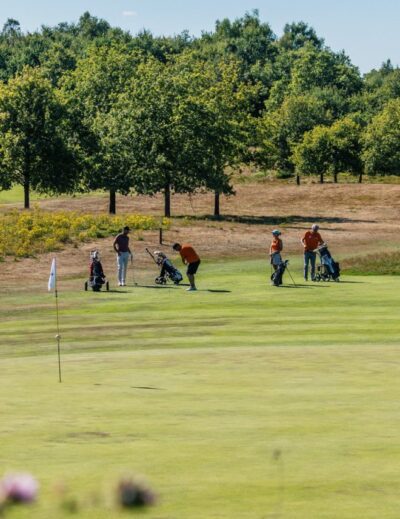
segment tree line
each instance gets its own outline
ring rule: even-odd
[[[310,26],[302,22],[287,24],[279,38],[255,11],[239,19],[217,21],[214,31],[195,38],[185,32],[173,37],[155,37],[146,30],[134,36],[86,13],[74,24],[62,23],[55,27],[44,26],[34,33],[23,33],[17,20],[8,19],[0,34],[0,189],[8,189],[17,184],[24,186],[24,206],[30,208],[30,190],[54,194],[103,190],[109,192],[109,211],[116,213],[116,193],[164,194],[164,215],[171,215],[171,193],[192,193],[201,189],[215,192],[214,214],[219,215],[219,195],[234,193],[230,173],[241,164],[255,164],[261,168],[273,170],[281,177],[312,175],[318,175],[321,183],[330,174],[336,183],[340,173],[352,173],[361,183],[363,174],[376,175],[399,174],[400,167],[400,70],[388,62],[363,76],[343,52],[333,52]]]

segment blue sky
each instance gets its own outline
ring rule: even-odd
[[[217,19],[241,17],[247,10],[258,9],[262,20],[268,22],[276,34],[281,34],[284,23],[303,20],[313,26],[319,35],[325,38],[326,44],[336,51],[344,49],[354,63],[364,72],[377,67],[389,57],[395,65],[400,64],[400,33],[398,26],[400,15],[400,0],[219,0],[18,0],[0,0],[0,26],[9,18],[15,18],[21,23],[23,30],[33,31],[43,25],[55,25],[63,21],[75,22],[84,11],[105,19],[114,26],[118,26],[130,31],[134,34],[143,28],[149,29],[155,34],[172,35],[187,29],[191,34],[200,35],[203,30],[208,31],[212,30]]]

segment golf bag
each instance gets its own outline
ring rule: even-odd
[[[318,252],[320,259],[320,263],[317,267],[316,281],[328,281],[332,280],[337,282],[340,281],[340,267],[339,263],[334,261],[328,249],[327,244],[323,244],[318,248]]]
[[[105,285],[106,290],[109,291],[109,284],[104,273],[102,265],[100,261],[100,256],[99,251],[95,250],[90,252],[89,278],[85,283],[85,291],[87,291],[89,287],[94,291],[98,292]]]
[[[271,280],[274,286],[279,286],[283,284],[283,276],[286,269],[289,261],[285,260],[280,262],[277,268],[272,274],[271,276]]]
[[[163,252],[159,251],[155,251],[153,256],[148,249],[145,249],[159,267],[161,267],[160,274],[155,279],[155,284],[165,285],[169,278],[174,284],[178,285],[183,279],[183,277],[179,270],[175,268],[171,261],[167,257]]]

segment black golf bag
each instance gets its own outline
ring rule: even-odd
[[[324,244],[318,248],[318,251],[320,259],[320,264],[317,267],[316,281],[329,281],[331,280],[336,281],[340,281],[340,266],[338,262],[335,262],[328,249],[327,244]]]
[[[287,268],[288,260],[286,260],[280,262],[276,270],[275,270],[271,276],[271,280],[274,286],[279,286],[283,284],[283,276],[286,269]]]
[[[109,288],[109,284],[104,273],[102,265],[100,261],[100,257],[99,252],[96,250],[90,253],[89,275],[89,279],[85,283],[85,291],[87,291],[89,287],[94,291],[100,291],[104,284],[108,292]]]
[[[178,285],[183,279],[183,277],[179,270],[174,267],[172,263],[163,252],[159,251],[155,251],[153,255],[146,247],[146,251],[157,265],[161,267],[160,274],[155,279],[155,284],[165,285],[169,278],[174,284]]]
[[[183,277],[179,270],[177,270],[169,259],[165,257],[160,263],[161,269],[159,276],[154,280],[158,284],[165,284],[169,278],[173,283],[177,285],[182,281]]]

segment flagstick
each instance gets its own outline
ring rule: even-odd
[[[59,324],[59,310],[58,301],[57,278],[57,262],[55,256],[52,261],[49,278],[48,285],[48,291],[52,291],[54,288],[56,307],[56,314],[57,334],[55,337],[57,341],[58,356],[59,378],[59,382],[62,383],[61,369],[61,365],[60,344],[61,338]]]
[[[57,339],[58,358],[59,376],[59,380],[60,384],[62,382],[61,369],[61,364],[60,345],[61,337],[60,333],[59,324],[59,315],[58,296],[58,292],[56,287],[55,291],[56,307],[56,312],[57,330],[56,341]]]

